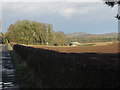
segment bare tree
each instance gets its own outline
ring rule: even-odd
[[[118,8],[119,10],[120,0],[102,0],[106,3],[105,4],[113,8],[115,5],[118,5]],[[120,15],[118,13],[117,16],[114,18],[118,18],[116,19],[120,20]]]

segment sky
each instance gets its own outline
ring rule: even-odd
[[[6,1],[2,2],[2,32],[7,32],[7,30],[10,24],[14,24],[17,20],[28,20],[52,24],[53,26],[54,31],[61,31],[67,34],[67,33],[80,32],[99,34],[103,33],[118,32],[118,23],[117,19],[113,18],[117,15],[118,11],[118,7],[116,6],[113,8],[109,7],[102,2],[101,2],[98,0],[96,1],[98,2],[92,2],[89,0],[88,0],[85,2],[83,2],[83,0],[80,1],[82,2],[78,2],[78,0],[74,0],[74,3],[73,0],[64,0],[64,2],[59,0],[55,1],[56,0],[50,0],[50,2],[47,2],[46,0],[39,2],[36,0],[29,0],[29,3],[28,0],[21,1],[17,0],[10,0],[13,2],[8,2],[8,0],[4,0]],[[96,0],[92,0],[94,1]]]

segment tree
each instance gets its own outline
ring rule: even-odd
[[[54,32],[53,37],[53,44],[59,45],[63,45],[62,46],[67,44],[67,36],[62,32]]]
[[[11,42],[14,42],[22,44],[44,44],[48,41],[50,42],[52,39],[52,25],[43,23],[41,23],[33,21],[25,20],[21,20],[23,21],[18,21],[14,24],[11,24],[8,29],[8,31],[5,35],[7,39],[8,38]],[[47,37],[47,32],[48,34],[48,38],[49,38],[47,41],[46,35]]]
[[[47,39],[48,43],[51,43],[52,42],[53,34],[53,28],[51,24],[48,24],[47,29]]]
[[[109,6],[114,7],[114,5],[118,5],[116,4],[120,5],[120,0],[103,0],[105,1],[105,5],[106,4]]]
[[[120,0],[104,0],[106,5],[113,7],[116,5],[120,5]],[[120,19],[120,15],[118,13],[116,17],[119,21]]]

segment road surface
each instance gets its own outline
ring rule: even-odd
[[[19,85],[17,81],[16,74],[16,72],[15,74],[16,70],[12,59],[10,55],[10,51],[6,50],[8,49],[7,46],[8,45],[3,45],[2,47],[2,51],[1,50],[0,53],[2,52],[2,53],[0,56],[1,57],[0,60],[0,77],[1,75],[0,80],[0,90],[2,89],[3,90],[19,90]]]

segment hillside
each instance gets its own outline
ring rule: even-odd
[[[75,41],[82,43],[90,43],[101,42],[105,42],[118,41],[118,33],[113,32],[113,33],[99,34],[90,34],[82,32],[75,32],[77,33],[73,33],[67,34],[67,36],[69,40],[69,42],[77,42]]]
[[[118,37],[118,33],[114,32],[113,33],[99,34],[90,34],[82,32],[75,32],[77,33],[73,33],[67,34],[68,37],[73,38],[79,38],[77,37],[86,38],[103,38],[114,37]]]

